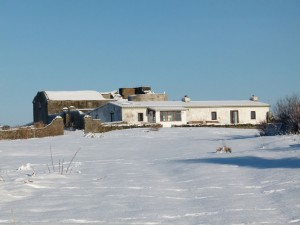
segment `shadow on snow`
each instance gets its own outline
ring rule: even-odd
[[[229,136],[225,136],[222,138],[208,139],[206,140],[215,141],[226,141],[239,140],[254,139],[259,137],[255,135],[247,135],[249,136],[243,135],[231,135]]]
[[[245,157],[241,157],[219,158],[204,158],[194,159],[176,160],[176,162],[183,163],[193,164],[194,163],[206,163],[215,164],[230,165],[234,165],[242,167],[248,167],[261,169],[278,168],[284,168],[295,169],[300,168],[300,159],[298,158],[292,158],[272,159],[262,158],[258,157],[248,156],[243,156]]]
[[[272,148],[268,149],[268,148],[264,150],[273,151],[288,151],[293,150],[291,151],[296,151],[300,150],[300,144],[293,144],[288,147],[282,147]]]

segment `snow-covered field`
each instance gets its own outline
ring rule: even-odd
[[[136,129],[110,132],[100,135],[84,135],[81,131],[69,132],[62,136],[38,139],[7,141],[0,141],[0,224],[32,225],[47,224],[55,225],[78,224],[119,224],[123,225],[192,224],[300,224],[300,136],[259,137],[256,130],[209,128],[165,128],[158,131],[143,129]],[[224,144],[232,148],[232,153],[215,153],[216,149]],[[75,153],[80,150],[72,161]],[[52,152],[53,166],[50,152]],[[63,170],[63,174],[57,172]]]

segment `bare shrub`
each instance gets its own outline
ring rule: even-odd
[[[282,133],[281,129],[282,125],[282,123],[275,122],[269,123],[266,122],[266,121],[262,121],[257,127],[261,136],[269,136],[278,135]]]
[[[264,121],[260,123],[257,127],[258,130],[261,136],[263,136],[267,135],[266,132],[267,134],[268,124],[266,121]]]
[[[295,95],[287,96],[282,99],[278,100],[274,107],[274,115],[276,122],[282,123],[281,129],[281,133],[285,134],[294,133],[299,133],[300,129],[300,99],[299,95],[293,94]]]
[[[72,170],[71,165],[73,162],[77,154],[80,150],[80,147],[75,153],[73,156],[66,169],[64,171],[64,164],[65,162],[63,158],[63,160],[59,160],[58,165],[58,173],[60,174],[64,174],[64,173],[66,174],[71,173]],[[54,173],[56,172],[53,158],[52,149],[51,144],[50,146],[50,155],[52,168]],[[47,167],[50,174],[51,172],[49,165],[47,163]]]

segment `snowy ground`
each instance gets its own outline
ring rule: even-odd
[[[300,224],[300,136],[257,137],[257,130],[249,130],[210,128],[165,128],[158,131],[142,129],[115,131],[95,136],[85,136],[81,131],[69,132],[65,136],[37,139],[9,141],[0,141],[0,224],[32,225],[47,224],[55,225],[78,224],[119,224],[123,225],[188,224]],[[224,144],[232,148],[232,154],[215,153],[216,149]],[[70,163],[75,151],[80,150],[71,164]],[[54,173],[51,158],[50,147],[53,155]],[[63,176],[57,171],[61,170],[63,161]],[[68,174],[64,174],[69,166]]]

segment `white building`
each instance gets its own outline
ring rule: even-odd
[[[155,123],[161,124],[165,127],[169,127],[173,125],[180,125],[192,123],[224,125],[237,124],[258,124],[261,122],[266,120],[268,112],[270,111],[270,105],[265,103],[258,102],[256,97],[249,100],[227,101],[191,101],[187,96],[181,101],[117,101],[108,103],[88,113],[94,119],[99,119],[103,122],[108,122],[123,121],[132,124]]]

